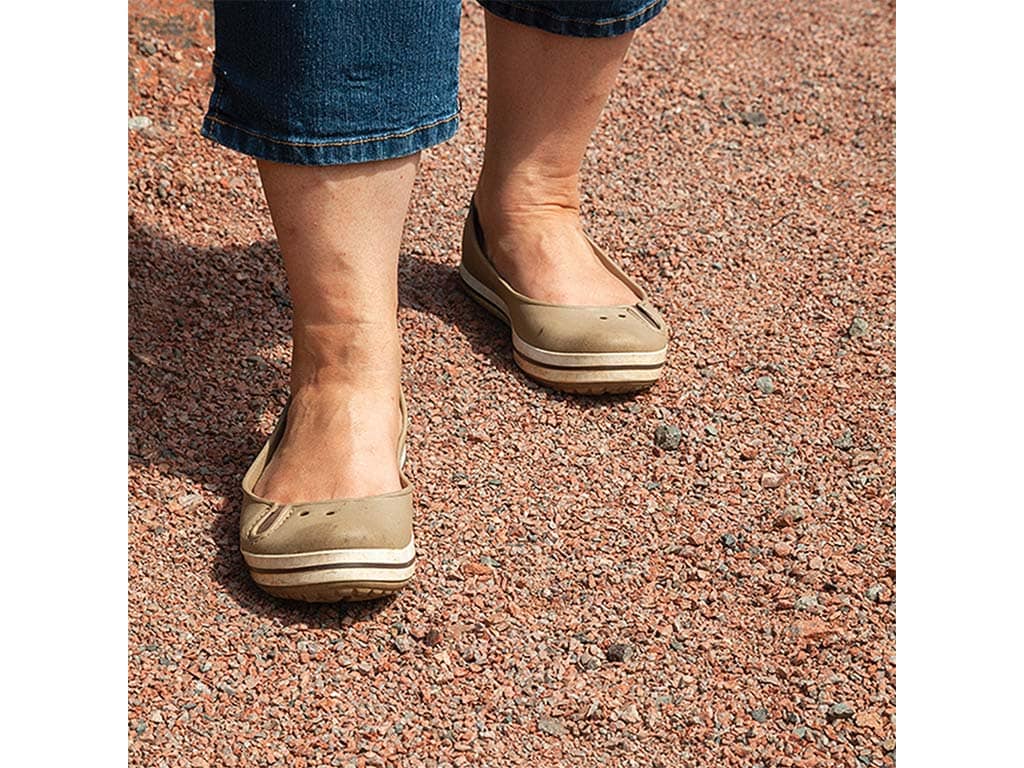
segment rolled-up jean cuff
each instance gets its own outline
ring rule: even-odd
[[[621,35],[636,29],[661,12],[669,0],[636,0],[632,2],[620,0],[580,0],[573,2],[565,2],[554,0],[476,0],[484,9],[504,19],[540,29],[555,34],[578,37],[611,37]]]
[[[410,155],[451,138],[458,128],[460,111],[458,88],[461,3],[456,0],[214,0],[215,53],[212,64],[214,83],[200,135],[250,156],[295,165],[343,165],[383,160]]]
[[[410,128],[381,135],[356,138],[351,137],[311,141],[296,137],[292,138],[269,136],[235,124],[210,111],[205,117],[200,131],[201,135],[224,146],[254,157],[287,164],[306,165],[336,165],[369,162],[407,156],[441,143],[453,137],[459,125],[459,112],[438,118]]]

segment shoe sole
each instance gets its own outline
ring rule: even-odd
[[[619,353],[568,353],[542,349],[529,344],[516,334],[506,306],[500,297],[475,278],[464,266],[460,264],[459,275],[468,295],[507,325],[511,329],[513,345],[513,358],[518,367],[530,378],[550,388],[577,394],[611,394],[632,392],[648,388],[659,379],[665,360],[667,347],[653,352]]]
[[[415,569],[415,542],[411,540],[403,549],[372,548],[331,550],[287,555],[264,555],[242,552],[253,580],[265,591],[275,596],[311,602],[327,602],[368,600],[388,595],[401,589],[412,580]]]

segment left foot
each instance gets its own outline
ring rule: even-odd
[[[485,239],[485,249],[499,274],[519,293],[542,302],[567,305],[610,305],[633,304],[638,300],[633,291],[607,269],[597,256],[584,235],[577,206],[547,203],[506,206],[496,205],[480,195],[478,190],[475,200]]]

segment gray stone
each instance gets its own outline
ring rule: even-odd
[[[850,325],[847,333],[850,338],[856,338],[867,334],[869,327],[868,322],[863,318],[855,317]]]
[[[606,659],[611,662],[627,662],[632,658],[634,651],[631,645],[624,643],[614,643],[607,648],[605,652]]]
[[[139,42],[138,49],[141,54],[148,57],[157,53],[157,46],[151,41],[146,40]]]
[[[767,124],[767,119],[765,113],[758,111],[750,111],[742,113],[742,119],[744,124],[762,127]]]
[[[760,377],[756,380],[755,385],[763,394],[771,394],[774,392],[775,388],[774,382],[771,376],[766,375]]]
[[[563,736],[567,734],[567,730],[560,720],[542,716],[537,719],[538,729],[546,733],[557,736]]]
[[[854,447],[854,442],[851,430],[845,430],[842,436],[833,440],[833,446],[841,450],[848,451]]]
[[[795,602],[795,609],[799,611],[812,611],[820,607],[816,594],[809,594],[799,597]]]
[[[769,716],[767,710],[764,708],[757,708],[752,711],[751,715],[755,721],[763,723],[767,721]]]
[[[827,709],[826,718],[830,723],[841,719],[851,719],[854,715],[854,711],[848,704],[842,703],[835,703]]]
[[[679,428],[670,424],[662,423],[656,429],[654,435],[654,441],[656,446],[664,450],[671,451],[678,450],[681,443],[682,434]]]
[[[128,130],[143,130],[152,126],[152,121],[150,118],[143,116],[137,116],[128,118]]]
[[[636,704],[630,704],[618,713],[620,719],[628,723],[637,723],[641,722],[641,716],[638,711]]]
[[[733,534],[727,533],[721,536],[720,540],[723,546],[728,549],[736,549],[738,542],[737,538]]]

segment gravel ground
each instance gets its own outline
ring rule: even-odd
[[[460,226],[481,158],[485,88],[482,10],[467,2],[463,21],[462,126],[454,140],[425,152],[400,262],[401,312],[411,424],[409,472],[417,490],[418,573],[414,585],[392,598],[347,606],[310,606],[271,599],[250,583],[236,546],[240,478],[286,398],[290,308],[274,235],[252,159],[217,147],[197,135],[211,86],[212,20],[208,2],[135,1],[129,7],[130,280],[129,757],[137,766],[886,766],[895,764],[895,562],[894,529],[895,357],[894,241],[895,9],[893,2],[672,1],[664,13],[639,33],[584,165],[588,229],[646,284],[673,327],[669,363],[659,385],[636,397],[576,398],[537,388],[515,370],[505,329],[460,292],[456,275]]]

